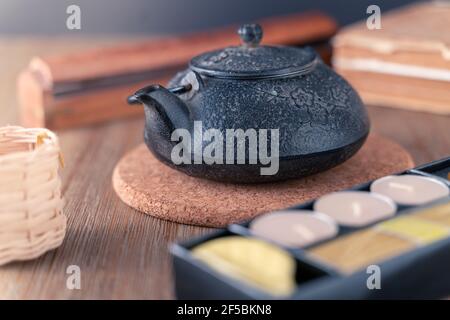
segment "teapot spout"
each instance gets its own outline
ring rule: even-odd
[[[153,85],[142,88],[132,95],[128,97],[128,103],[132,105],[137,104],[143,104],[145,108],[146,120],[147,124],[151,125],[150,123],[155,116],[160,118],[158,122],[162,122],[166,125],[167,129],[172,131],[179,128],[189,128],[191,122],[189,109],[186,105],[177,95],[188,91],[191,89],[191,85],[187,84],[176,88],[167,89],[160,85]]]

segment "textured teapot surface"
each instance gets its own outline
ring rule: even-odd
[[[229,182],[249,183],[275,181],[304,176],[331,168],[351,157],[363,144],[369,132],[369,121],[365,108],[356,92],[347,82],[321,61],[313,50],[299,48],[259,46],[263,31],[256,25],[246,25],[239,30],[243,45],[207,53],[193,58],[188,68],[175,76],[168,85],[173,89],[165,90],[158,99],[157,92],[148,94],[149,100],[141,100],[146,106],[146,127],[145,140],[150,150],[168,165],[190,175]],[[173,129],[184,129],[192,134],[205,133],[212,129],[222,132],[224,136],[228,129],[247,131],[277,130],[278,171],[273,175],[261,175],[262,163],[250,163],[251,152],[246,152],[246,163],[226,163],[225,155],[229,150],[224,150],[222,163],[174,163],[173,156],[174,141],[170,139]],[[211,139],[201,139],[202,150],[210,145]],[[274,135],[269,135],[267,143],[273,148]],[[240,142],[234,141],[235,153]],[[177,117],[184,114],[184,119],[180,122]],[[160,118],[160,114],[166,114],[166,120]]]
[[[318,63],[315,70],[307,76],[262,80],[225,80],[205,77],[199,80],[203,83],[198,85],[201,89],[196,93],[190,92],[180,96],[190,108],[192,119],[202,121],[205,131],[209,128],[234,129],[280,129],[280,156],[294,156],[327,151],[339,148],[357,140],[367,135],[369,126],[367,114],[361,100],[352,88],[340,77],[322,63]],[[178,86],[184,83],[186,74],[181,73],[169,85]]]

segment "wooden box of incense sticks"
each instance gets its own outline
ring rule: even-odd
[[[450,262],[450,157],[432,163],[356,186],[350,189],[325,195],[317,199],[280,211],[264,214],[250,221],[229,226],[225,229],[182,244],[175,244],[171,247],[176,278],[176,295],[182,299],[415,299],[419,298],[426,299],[443,298],[450,295],[450,279],[447,275]]]
[[[368,30],[365,21],[342,29],[334,39],[333,44],[333,66],[357,89],[365,103],[450,115],[450,31],[450,1],[430,1],[416,3],[381,15],[381,29]]]
[[[178,70],[184,69],[191,58],[203,52],[236,44],[236,25],[217,30],[157,40],[150,40],[130,45],[100,49],[59,56],[37,57],[30,62],[28,68],[21,73],[18,80],[18,96],[22,121],[25,126],[58,129],[79,126],[143,113],[139,108],[132,108],[126,105],[126,97],[143,86],[155,83],[165,84]],[[264,28],[264,42],[269,44],[290,45],[311,45],[319,52],[325,61],[329,61],[332,52],[327,41],[336,33],[337,25],[333,19],[319,12],[310,12],[278,17],[263,19],[260,22]]]

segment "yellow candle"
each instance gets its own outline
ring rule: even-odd
[[[287,252],[271,244],[261,240],[253,238],[246,238],[238,236],[229,236],[211,240],[196,247],[192,251],[193,256],[202,261],[218,272],[233,278],[240,280],[258,288],[272,295],[283,296],[291,294],[295,288],[295,283],[296,263],[293,257]]]

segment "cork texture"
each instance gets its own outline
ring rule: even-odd
[[[250,219],[262,213],[288,207],[320,196],[326,193],[340,190],[413,167],[414,163],[409,153],[396,143],[377,135],[370,135],[365,144],[357,154],[344,163],[328,171],[304,178],[276,183],[252,185],[227,184],[188,176],[170,168],[157,160],[148,150],[144,144],[138,146],[123,157],[116,166],[113,175],[113,185],[116,192],[123,202],[137,210],[158,218],[181,223],[201,226],[218,227]]]

